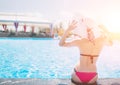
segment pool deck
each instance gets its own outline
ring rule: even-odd
[[[35,78],[21,79],[8,79],[0,78],[0,85],[73,85],[75,84],[71,84],[71,83],[70,79],[41,79]],[[111,79],[98,79],[97,83],[99,83],[96,85],[120,85],[120,78],[115,79],[109,78]]]

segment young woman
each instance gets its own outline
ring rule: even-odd
[[[97,85],[94,83],[96,83],[98,76],[96,65],[96,62],[102,49],[102,48],[106,42],[111,45],[113,43],[108,42],[110,40],[106,37],[101,35],[98,37],[96,39],[93,31],[93,29],[88,27],[86,30],[86,33],[87,37],[85,38],[83,38],[76,40],[68,42],[67,43],[66,39],[69,34],[69,32],[70,32],[76,28],[77,21],[76,23],[76,21],[72,21],[72,22],[69,26],[67,30],[66,30],[59,43],[60,46],[69,47],[74,46],[78,47],[78,48],[80,52],[80,58],[79,63],[75,66],[74,71],[72,75],[72,79],[71,79],[73,83],[77,84],[75,85],[80,85],[80,83],[90,84],[94,85],[92,84]]]

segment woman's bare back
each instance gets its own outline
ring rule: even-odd
[[[92,42],[87,39],[83,38],[85,39],[81,39],[79,45],[78,43],[78,47],[80,51],[80,61],[76,67],[78,70],[79,71],[91,71],[89,72],[94,71],[96,72],[96,62],[98,58],[103,46],[104,46],[104,38],[100,37],[98,38],[97,38]]]

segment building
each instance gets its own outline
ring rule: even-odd
[[[1,36],[4,32],[4,34],[7,33],[9,34],[7,36],[11,34],[9,33],[14,33],[14,36],[23,36],[24,38],[23,34],[26,35],[27,35],[28,32],[29,36],[31,36],[35,35],[37,37],[45,36],[46,37],[51,37],[53,32],[52,33],[53,27],[53,23],[49,21],[45,20],[42,19],[42,18],[34,16],[36,15],[24,14],[8,13],[7,13],[0,13],[0,32]]]

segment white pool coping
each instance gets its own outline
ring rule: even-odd
[[[33,78],[19,79],[20,78],[16,79],[18,78],[14,79],[10,79],[12,78],[8,79],[0,78],[0,85],[75,85],[73,84],[72,84],[70,79],[45,79]],[[100,78],[102,79],[98,79],[97,83],[99,84],[97,85],[120,85],[120,78]]]

